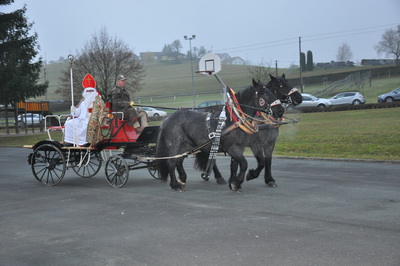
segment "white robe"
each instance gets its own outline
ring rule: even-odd
[[[71,143],[77,145],[83,145],[87,143],[86,138],[88,124],[91,114],[88,109],[93,107],[93,103],[97,95],[97,91],[88,93],[87,90],[89,89],[93,90],[93,88],[86,88],[83,94],[84,98],[76,108],[73,115],[73,118],[69,118],[65,123],[65,129],[64,142]]]

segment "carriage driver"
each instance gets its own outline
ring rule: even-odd
[[[137,111],[134,107],[134,102],[130,100],[130,96],[128,92],[125,88],[126,82],[127,79],[122,75],[117,76],[116,86],[110,91],[109,97],[112,107],[113,112],[124,112],[124,119],[128,121],[128,126],[134,126],[137,133],[140,134],[146,126],[148,126],[147,118],[147,114],[145,111],[138,109]],[[136,127],[135,123],[140,117],[140,127]]]

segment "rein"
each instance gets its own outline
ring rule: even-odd
[[[293,124],[299,123],[300,119],[293,119],[285,117],[283,117],[282,120],[270,119],[267,120],[269,121],[264,120],[260,120],[262,123],[258,125],[260,130],[266,129],[271,127],[278,128],[282,125]],[[288,122],[284,122],[287,120],[289,120]]]

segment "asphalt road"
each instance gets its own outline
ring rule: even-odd
[[[218,185],[212,180],[205,182],[191,166],[192,159],[187,159],[186,168],[189,174],[185,192],[172,192],[168,185],[152,178],[146,169],[131,171],[128,183],[121,189],[112,188],[106,182],[103,170],[93,178],[80,178],[70,169],[60,184],[53,187],[43,187],[34,178],[25,158],[31,150],[20,148],[0,147],[0,237],[0,265],[280,265],[400,265],[400,164],[319,160],[273,159],[273,172],[278,184],[276,188],[265,187],[262,178],[244,183],[242,193],[231,192],[227,185]],[[223,173],[228,176],[229,162],[228,157],[219,157],[218,161]],[[255,165],[254,158],[249,158],[250,168]]]

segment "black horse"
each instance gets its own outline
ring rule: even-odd
[[[276,182],[272,176],[271,165],[272,167],[272,156],[277,138],[279,133],[279,126],[264,126],[260,125],[260,130],[257,134],[250,136],[248,143],[257,160],[257,168],[249,170],[246,179],[247,181],[257,178],[264,167],[265,167],[265,174],[264,178],[265,182],[268,186],[274,187],[276,186]],[[302,94],[288,82],[284,74],[280,77],[275,77],[270,74],[271,81],[267,85],[268,88],[276,94],[278,99],[289,104],[296,106],[302,102]]]
[[[258,134],[249,135],[244,146],[250,147],[257,160],[257,168],[249,170],[245,180],[251,180],[257,178],[265,166],[265,183],[269,186],[273,187],[277,185],[272,175],[271,167],[272,163],[272,156],[275,145],[275,143],[279,133],[279,125],[280,121],[271,121],[273,118],[260,123]],[[284,74],[280,77],[275,77],[270,74],[270,81],[266,86],[268,90],[274,93],[281,102],[294,105],[296,106],[302,102],[302,94],[288,82]],[[226,183],[216,165],[214,165],[213,171],[218,184],[222,184]],[[234,176],[238,168],[238,164],[232,159],[231,168],[231,178]],[[205,164],[203,163],[209,159],[205,156],[202,157],[198,156],[196,159],[197,164],[200,159],[204,161],[200,165]]]
[[[208,158],[210,152],[211,144],[209,137],[210,132],[214,132],[217,126],[219,116],[223,110],[221,109],[213,113],[209,113],[185,110],[177,111],[164,121],[161,126],[156,151],[158,170],[160,179],[166,181],[169,175],[171,179],[170,184],[171,188],[175,190],[183,190],[186,180],[186,174],[183,168],[183,159],[194,150],[197,150],[196,159],[198,165],[200,169],[205,169],[206,167],[204,158]],[[221,149],[232,157],[237,162],[240,167],[239,174],[232,176],[229,182],[231,189],[236,190],[240,190],[247,168],[247,162],[243,154],[244,144],[247,144],[248,133],[244,132],[253,124],[248,121],[255,116],[258,110],[270,110],[277,118],[283,115],[284,109],[274,94],[267,89],[265,85],[258,83],[253,80],[253,85],[242,91],[234,94],[240,107],[231,115],[227,115],[221,139]],[[237,113],[242,116],[239,120],[235,119]],[[213,169],[218,171],[219,175],[221,175],[215,165]],[[179,177],[176,176],[175,169],[177,170]]]

